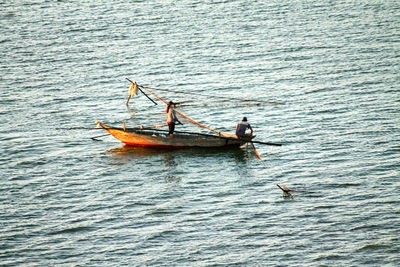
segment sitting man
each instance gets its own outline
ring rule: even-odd
[[[236,134],[239,138],[251,136],[253,135],[253,130],[249,123],[247,121],[247,117],[243,117],[242,122],[239,123],[236,127]],[[250,129],[251,133],[250,134],[246,134],[246,130],[249,129]]]

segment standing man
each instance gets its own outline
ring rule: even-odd
[[[253,130],[249,123],[247,121],[247,117],[243,117],[242,121],[238,124],[237,123],[236,130],[236,135],[240,138],[250,136],[254,135],[253,134]],[[249,129],[251,130],[250,134],[246,134],[246,130]]]
[[[169,100],[166,111],[167,115],[167,122],[169,129],[169,137],[173,138],[173,134],[175,127],[176,122],[180,123],[178,124],[182,124],[177,118],[176,112],[174,111],[175,103]]]

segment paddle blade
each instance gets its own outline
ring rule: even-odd
[[[263,160],[257,150],[254,144],[253,143],[252,141],[251,144],[253,148],[255,153],[260,160],[263,161]]]

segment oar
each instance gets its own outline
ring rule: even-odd
[[[250,141],[253,143],[261,144],[275,146],[282,146],[282,144],[276,143],[265,142],[257,141]]]
[[[254,144],[252,143],[254,142],[250,142],[253,148],[255,153],[259,159],[263,162],[264,166],[268,166],[266,164],[261,157],[256,148]]]
[[[139,86],[138,85],[138,89],[151,101],[156,105],[159,105],[151,99],[146,93],[141,90]],[[133,81],[129,80],[131,79],[126,78],[129,82],[133,83]],[[128,104],[129,100],[129,98],[127,102]]]
[[[149,126],[146,128],[156,128],[168,126],[168,124],[164,124],[160,125]]]
[[[152,128],[158,128],[168,126],[168,124],[164,124],[160,125],[146,126],[144,126],[140,125],[138,128],[134,128],[132,129],[141,130],[148,130]]]
[[[109,135],[108,133],[103,135],[92,137],[91,138],[92,140],[96,141],[100,141],[102,140],[97,140],[97,138],[106,136],[110,136]]]
[[[96,128],[80,127],[71,127],[69,128],[56,128],[56,130],[103,130],[100,128]]]

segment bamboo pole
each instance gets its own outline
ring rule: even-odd
[[[199,126],[210,130],[224,137],[234,138],[237,139],[236,135],[225,133],[221,131],[216,130],[200,123],[188,117],[176,109],[172,107],[170,107],[174,110],[180,115],[191,122]],[[158,96],[148,89],[142,86],[138,86],[145,90],[150,94],[165,104],[168,105],[168,103],[160,97]]]
[[[145,93],[140,89],[139,85],[138,84],[138,89],[152,102],[156,105],[159,105],[154,101]],[[126,79],[133,84],[134,82],[127,78]],[[129,100],[129,98],[127,102],[126,104],[128,104]]]

